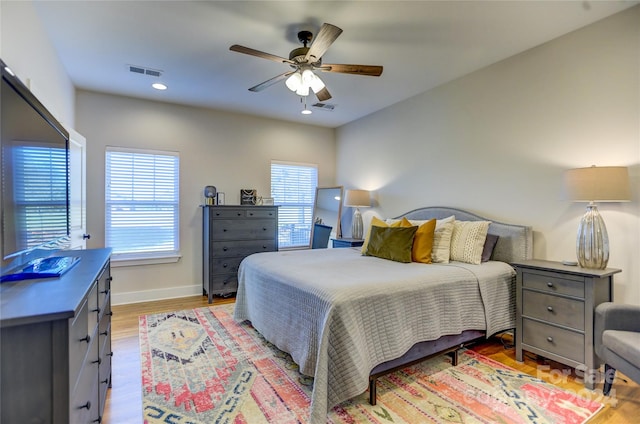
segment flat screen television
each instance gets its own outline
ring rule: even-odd
[[[0,252],[2,263],[1,275],[5,275],[23,267],[36,255],[35,251],[53,251],[68,248],[70,239],[69,194],[69,134],[64,128],[7,66],[0,58],[2,77],[0,89],[0,131],[1,135],[0,152],[1,171],[0,200],[1,219],[0,232]]]

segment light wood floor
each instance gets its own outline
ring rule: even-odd
[[[112,331],[113,356],[112,387],[108,395],[103,422],[109,424],[142,424],[142,413],[141,374],[139,358],[138,317],[141,315],[209,306],[205,297],[193,297],[117,306],[113,306]],[[493,339],[474,347],[473,349],[499,362],[516,369],[544,379],[558,386],[604,402],[606,406],[589,424],[618,423],[625,424],[637,423],[640,415],[640,386],[625,378],[616,380],[613,387],[615,395],[610,398],[601,396],[602,384],[598,385],[595,391],[588,391],[575,381],[575,376],[566,376],[562,365],[536,358],[528,354],[522,364],[515,361],[515,348],[505,347],[512,341],[506,336],[503,340]],[[234,299],[215,298],[214,304],[233,303]]]

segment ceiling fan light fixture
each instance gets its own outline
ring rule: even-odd
[[[296,94],[300,96],[305,97],[309,95],[309,91],[310,87],[308,85],[302,84],[301,84],[296,91]]]
[[[300,73],[299,72],[295,72],[289,76],[285,82],[287,88],[294,92],[297,91],[302,84],[302,77]]]
[[[313,77],[311,81],[310,86],[314,93],[317,93],[326,87],[324,83],[317,75],[313,74]]]

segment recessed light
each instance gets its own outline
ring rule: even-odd
[[[152,87],[157,90],[166,90],[168,88],[165,84],[157,82],[152,84]]]

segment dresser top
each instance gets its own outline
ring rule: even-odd
[[[511,263],[515,267],[548,271],[577,275],[593,277],[607,277],[622,271],[616,268],[594,269],[584,268],[577,266],[564,265],[563,263],[554,261],[532,259],[530,260],[519,261]]]
[[[11,282],[0,283],[0,327],[6,327],[72,318],[92,284],[98,277],[103,266],[108,260],[111,254],[111,249],[105,249],[71,250],[57,252],[51,256],[77,256],[81,258],[75,266],[58,278],[50,278],[34,279]]]

